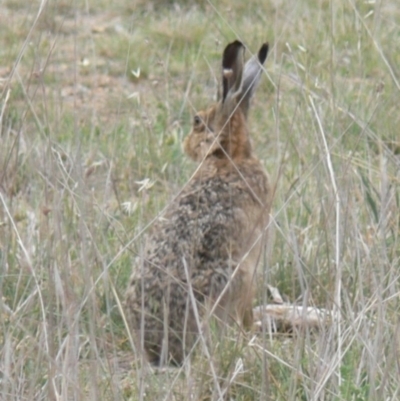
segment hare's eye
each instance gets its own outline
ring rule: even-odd
[[[199,126],[202,122],[201,118],[197,115],[194,118],[193,123],[194,121],[194,126]]]

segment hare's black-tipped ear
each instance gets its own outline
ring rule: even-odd
[[[247,115],[250,104],[251,97],[252,97],[258,85],[261,75],[262,70],[262,66],[266,59],[267,58],[269,46],[268,43],[264,43],[261,47],[257,55],[254,55],[246,64],[244,68],[242,89],[241,94],[240,106],[245,115]]]
[[[264,43],[260,49],[258,53],[258,58],[260,63],[263,65],[267,57],[269,48],[269,44],[268,43]]]
[[[232,90],[232,88],[235,93],[240,87],[242,78],[244,53],[245,48],[241,42],[237,40],[229,44],[228,44],[223,53],[222,62],[222,76],[223,86],[222,101],[224,102],[227,96],[228,92]]]

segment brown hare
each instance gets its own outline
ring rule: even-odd
[[[195,174],[158,222],[149,240],[144,258],[132,274],[127,291],[126,306],[128,321],[140,349],[145,351],[150,361],[158,364],[171,363],[180,364],[189,353],[201,329],[198,322],[204,322],[211,313],[223,322],[236,322],[248,329],[253,323],[252,304],[254,296],[255,274],[263,246],[270,208],[270,188],[267,173],[253,152],[246,121],[251,98],[257,86],[268,51],[268,44],[263,44],[258,53],[244,65],[244,46],[240,41],[234,41],[225,48],[222,58],[222,88],[219,101],[206,110],[194,115],[193,127],[183,144],[184,152],[200,164]]]

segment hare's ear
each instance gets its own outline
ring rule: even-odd
[[[245,115],[247,116],[248,108],[249,110],[250,101],[258,85],[261,75],[262,70],[262,66],[265,61],[267,57],[269,47],[268,43],[264,43],[260,49],[257,55],[254,55],[246,64],[244,68],[242,88],[241,93],[240,106]]]
[[[229,44],[228,44],[223,53],[222,62],[222,91],[223,89],[222,98],[222,102],[224,102],[229,92],[235,93],[239,90],[241,86],[243,69],[244,59],[244,52],[245,48],[241,42],[237,40]]]

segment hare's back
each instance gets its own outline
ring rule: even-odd
[[[267,194],[267,178],[264,173],[252,172],[248,175],[245,170],[231,172],[223,176],[212,176],[194,180],[179,197],[156,228],[150,242],[148,258],[153,265],[182,274],[185,263],[193,275],[194,270],[204,270],[217,263],[226,264],[226,260],[241,258],[244,252],[247,252],[246,238],[262,227],[263,215],[267,208],[262,203]],[[252,179],[245,180],[251,173]]]

